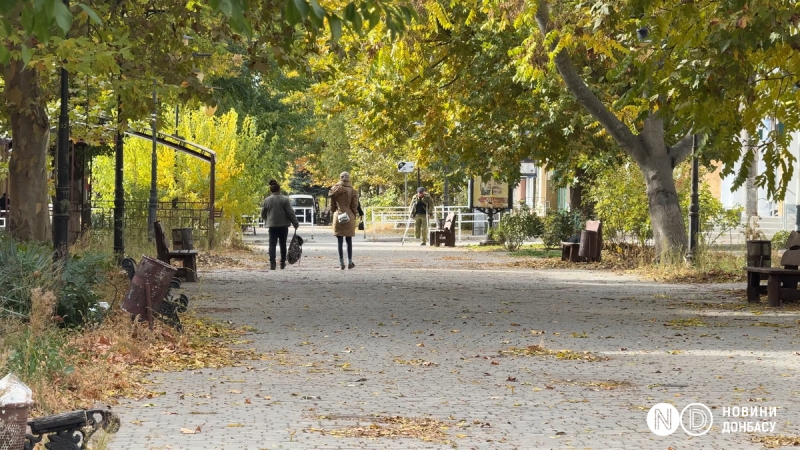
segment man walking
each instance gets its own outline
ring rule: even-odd
[[[417,190],[417,194],[414,198],[411,205],[410,212],[411,217],[415,219],[415,237],[422,239],[422,246],[426,245],[428,234],[428,222],[429,218],[433,218],[434,210],[434,205],[433,200],[423,187],[419,187]]]
[[[264,221],[266,226],[269,230],[269,248],[270,270],[276,270],[276,256],[278,243],[280,246],[280,269],[282,270],[286,267],[287,248],[286,244],[288,233],[288,228],[290,224],[297,230],[299,223],[288,197],[281,195],[279,184],[274,180],[270,180],[269,187],[271,194],[263,203],[261,217]]]

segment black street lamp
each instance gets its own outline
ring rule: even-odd
[[[117,128],[115,146],[115,183],[114,206],[114,227],[113,246],[114,252],[120,262],[124,257],[124,239],[123,235],[124,227],[124,188],[123,183],[124,143],[123,139],[124,137],[121,118],[122,114],[119,97],[118,96]]]
[[[152,130],[152,143],[151,166],[151,180],[148,213],[148,232],[151,239],[154,235],[154,222],[156,221],[157,201],[157,104],[157,94],[154,89],[153,94],[154,109],[151,120]]]
[[[57,171],[56,200],[53,213],[53,222],[54,226],[53,237],[56,258],[64,258],[68,255],[69,217],[70,200],[69,195],[69,146],[70,132],[68,104],[69,99],[68,72],[62,66],[60,76],[60,109],[57,148]],[[64,4],[69,7],[68,0],[64,0]]]
[[[691,203],[689,211],[689,246],[686,258],[688,262],[693,263],[697,248],[697,236],[700,230],[699,217],[699,162],[697,154],[699,147],[700,136],[694,133],[693,138],[692,171],[691,174]]]

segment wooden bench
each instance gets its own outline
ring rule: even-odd
[[[454,212],[450,212],[447,216],[441,229],[433,230],[429,232],[429,240],[431,246],[438,247],[441,243],[446,247],[455,247],[455,235],[454,226],[456,221]]]
[[[157,259],[167,264],[171,264],[171,260],[175,259],[182,262],[182,267],[178,271],[177,276],[185,278],[187,282],[197,282],[197,269],[196,263],[198,250],[170,250],[166,238],[163,228],[160,222],[156,220],[154,227],[157,251]]]
[[[584,229],[581,233],[581,237],[580,242],[576,243],[572,242],[561,242],[562,256],[562,261],[579,262],[600,262],[602,249],[602,223],[599,221],[587,221]]]
[[[758,303],[762,294],[766,294],[768,299],[768,305],[776,307],[781,305],[781,300],[800,300],[800,292],[797,288],[800,275],[798,268],[800,264],[800,235],[796,231],[792,231],[787,241],[780,263],[783,268],[761,267],[746,267],[747,277],[747,301]],[[761,279],[767,279],[767,286],[761,286]]]

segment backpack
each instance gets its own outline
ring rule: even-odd
[[[293,264],[297,263],[301,259],[302,253],[303,238],[297,235],[296,234],[296,229],[291,240],[289,247],[287,251],[287,260],[289,264]]]

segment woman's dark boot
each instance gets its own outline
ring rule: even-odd
[[[281,270],[285,269],[286,265],[286,261],[281,261],[280,264],[280,268]]]
[[[275,270],[276,268],[276,262],[274,261],[270,261],[270,270]]]

